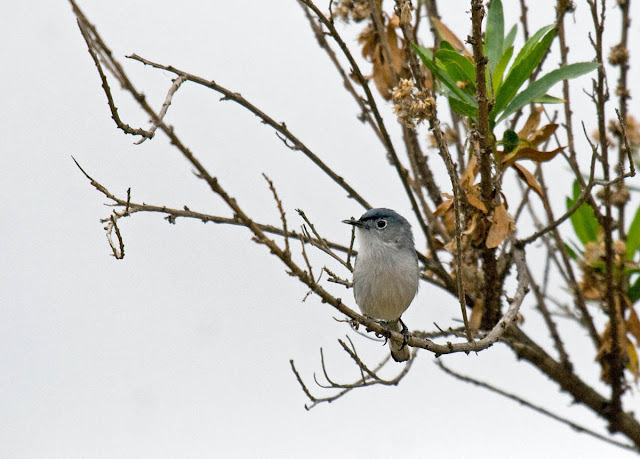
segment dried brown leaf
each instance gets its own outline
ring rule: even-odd
[[[535,110],[532,111],[528,118],[523,127],[517,134],[520,139],[526,139],[532,133],[536,130],[539,125],[543,108],[542,106],[538,106]]]
[[[393,74],[400,74],[405,64],[405,50],[404,41],[398,38],[396,31],[398,24],[397,16],[395,20],[390,20],[386,28],[386,36],[388,44],[390,62],[386,62],[385,53],[383,49],[378,36],[373,29],[368,28],[358,37],[358,41],[362,46],[362,56],[372,63],[373,67],[372,75],[368,78],[373,80],[379,93],[388,101],[391,97],[391,91],[393,88]]]
[[[464,230],[462,234],[469,235],[473,234],[476,230],[478,226],[480,214],[474,214],[468,224],[466,229]]]
[[[394,71],[398,74],[400,73],[405,62],[405,52],[404,47],[403,40],[399,40],[397,35],[396,30],[397,25],[393,26],[393,21],[390,21],[387,27],[387,39],[389,47],[389,51],[391,55],[391,63]],[[398,18],[395,15],[394,18]]]
[[[393,88],[391,72],[389,66],[385,65],[379,52],[380,46],[378,43],[372,60],[373,66],[373,72],[372,77],[378,91],[385,100],[389,100],[391,97],[391,91]]]
[[[477,246],[481,245],[484,240],[484,237],[486,233],[487,220],[481,214],[477,213],[472,216],[472,217],[467,226],[467,229],[462,234],[469,236],[470,240],[473,245]]]
[[[388,25],[388,27],[397,28],[400,26],[400,18],[394,13],[389,20]]]
[[[486,214],[488,211],[484,203],[475,193],[471,192],[467,193],[467,199],[470,205],[471,205]]]
[[[628,360],[627,367],[634,377],[634,380],[637,384],[639,379],[640,374],[639,367],[638,356],[634,346],[632,342],[627,338],[626,348],[629,359]]]
[[[560,147],[550,151],[539,151],[532,147],[519,147],[511,153],[505,156],[502,160],[503,168],[506,168],[513,165],[516,161],[523,160],[530,160],[536,162],[546,162],[551,160],[559,153],[564,150],[565,147]]]
[[[633,307],[629,307],[630,313],[628,318],[626,321],[626,325],[627,329],[635,339],[638,346],[640,346],[640,321]]]
[[[628,343],[631,343],[626,336],[625,324],[622,322],[619,323],[619,329],[617,334],[619,343],[618,348],[620,351],[620,355],[616,356],[612,354],[612,343],[611,322],[608,322],[602,335],[601,345],[596,356],[595,360],[599,362],[601,366],[601,379],[607,383],[611,383],[611,363],[612,359],[621,359],[624,361],[624,365],[629,365],[631,357],[629,354],[629,348]]]
[[[477,163],[477,159],[475,155],[471,155],[470,159],[465,170],[460,179],[460,183],[462,188],[467,191],[471,190],[476,177],[479,171],[479,168]]]
[[[452,206],[454,202],[452,197],[449,199],[444,201],[438,206],[434,212],[434,216],[441,216],[448,212],[448,211]]]
[[[467,57],[471,59],[473,58],[472,54],[468,51],[460,39],[443,23],[439,19],[435,17],[431,17],[431,22],[435,27],[437,32],[441,39],[446,41],[454,47],[458,51],[463,53]]]
[[[493,222],[490,226],[486,241],[487,248],[495,248],[499,246],[510,233],[512,224],[503,202],[494,209]]]
[[[480,328],[483,316],[485,311],[484,303],[481,299],[477,300],[472,309],[471,316],[469,322],[469,327],[472,332],[478,331]]]
[[[534,147],[549,139],[555,132],[558,128],[558,124],[550,123],[537,130],[531,135],[526,137],[528,142]]]
[[[514,163],[513,166],[516,170],[520,178],[526,182],[530,188],[538,194],[542,199],[543,197],[541,188],[537,181],[531,172],[518,163]]]

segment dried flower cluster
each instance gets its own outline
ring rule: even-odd
[[[626,130],[627,140],[632,154],[637,155],[640,148],[640,125],[636,119],[631,115],[627,115]],[[622,139],[623,135],[623,132],[619,123],[616,119],[609,122],[608,130],[618,139]]]
[[[408,128],[414,129],[418,123],[430,118],[433,114],[433,108],[435,104],[435,100],[430,96],[427,91],[417,91],[412,80],[401,79],[397,87],[393,88],[391,96],[394,106],[394,112],[397,116],[399,123]]]
[[[608,60],[611,65],[616,66],[622,65],[627,63],[629,58],[629,51],[621,43],[612,47],[609,55]]]
[[[606,287],[605,274],[603,270],[605,262],[605,247],[604,242],[600,241],[596,242],[592,241],[586,244],[584,253],[580,265],[583,275],[583,280],[579,284],[581,290],[585,298],[589,300],[603,300],[606,293]],[[626,251],[625,241],[618,240],[613,243],[614,257],[614,264],[619,267],[634,268],[638,268],[638,264],[632,260],[625,259]],[[624,275],[623,269],[619,269],[614,273],[618,277]]]
[[[351,20],[358,22],[368,19],[371,15],[370,5],[368,0],[343,0],[335,7],[334,11],[335,15],[345,22],[349,22]]]

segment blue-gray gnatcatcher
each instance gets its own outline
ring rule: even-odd
[[[358,219],[345,220],[342,222],[355,226],[359,245],[358,253],[353,272],[354,294],[356,302],[364,315],[386,322],[391,330],[406,332],[405,327],[400,328],[401,316],[415,297],[419,281],[419,267],[410,224],[406,219],[390,209],[379,208],[369,210]],[[390,340],[391,355],[395,361],[401,362],[410,359],[410,349],[402,343]]]

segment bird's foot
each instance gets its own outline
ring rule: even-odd
[[[407,346],[410,335],[409,329],[406,325],[402,320],[403,319],[398,319],[398,321],[402,327],[401,332],[403,336],[402,346],[401,344],[400,350],[404,349]]]

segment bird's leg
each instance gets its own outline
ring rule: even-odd
[[[403,340],[402,345],[399,350],[405,349],[403,348],[408,344],[408,340],[410,336],[410,333],[408,328],[401,318],[399,318],[398,321],[402,327],[401,332],[403,336]]]
[[[392,330],[391,323],[391,322],[380,319],[377,319],[373,318],[374,322],[375,321],[389,331]],[[384,341],[383,346],[387,344],[390,336],[390,332],[387,332],[387,334],[376,333],[377,338],[378,337],[383,337]]]
[[[363,315],[381,325],[385,328],[389,329],[389,322],[382,320],[374,318],[365,314]],[[376,332],[375,335],[378,338],[384,338],[384,342],[383,345],[386,345],[390,336]]]

